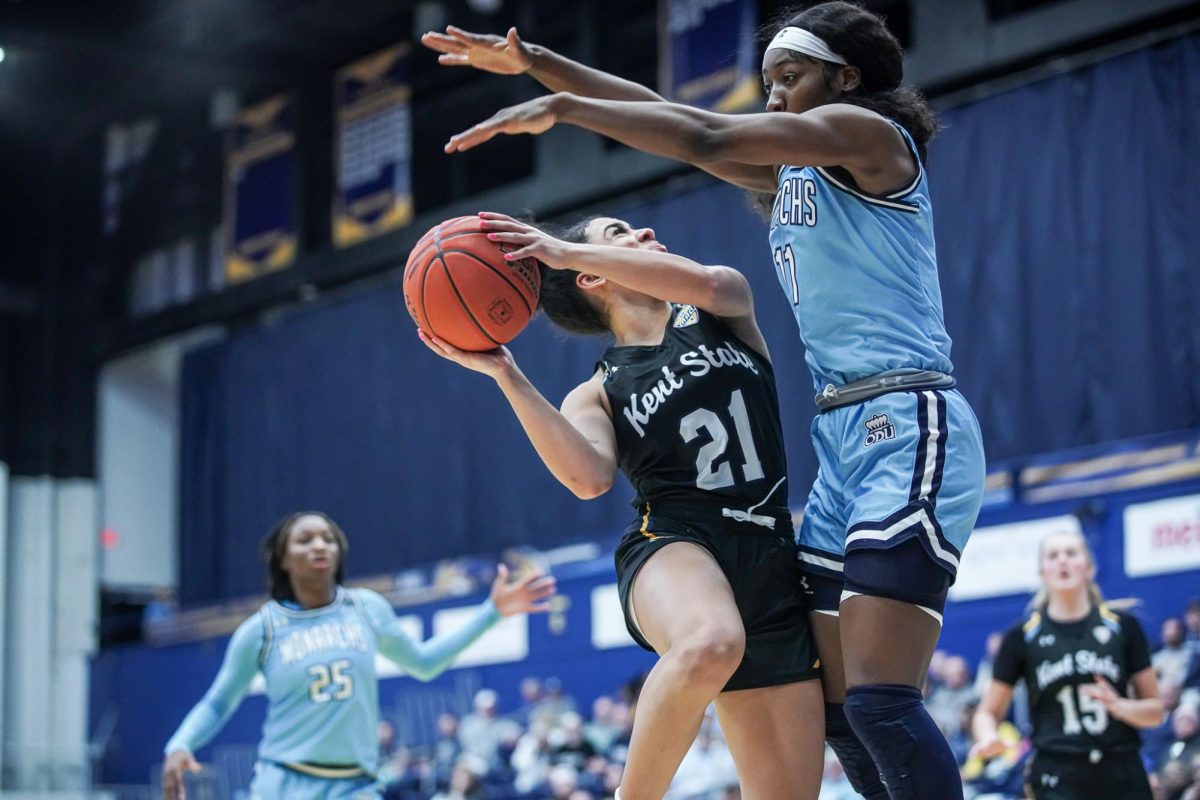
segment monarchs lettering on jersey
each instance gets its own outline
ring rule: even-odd
[[[810,177],[785,177],[780,181],[773,207],[773,222],[779,225],[792,225],[813,226],[817,225],[816,182]]]
[[[660,345],[608,348],[600,364],[616,430],[620,466],[637,491],[634,506],[670,499],[745,508],[772,497],[764,513],[787,518],[786,489],[771,493],[787,472],[773,371],[765,358],[739,339],[722,320],[690,305],[674,306]]]
[[[327,623],[291,632],[281,637],[278,646],[282,664],[289,664],[302,660],[313,654],[329,651],[354,650],[360,652],[366,652],[371,648],[361,624],[354,622],[350,623]]]

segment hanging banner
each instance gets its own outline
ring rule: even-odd
[[[293,199],[294,192],[296,108],[291,96],[279,95],[242,111],[227,136],[225,187],[225,277],[228,284],[238,283],[289,266],[294,260],[298,248]]]
[[[410,46],[402,43],[351,64],[336,72],[334,94],[336,117],[334,147],[336,179],[332,217],[333,242],[339,247],[346,247],[407,225],[413,217],[410,166],[411,153],[410,64]]]
[[[757,14],[755,0],[659,0],[660,93],[671,100],[720,112],[735,112],[758,107],[762,105],[760,52],[755,40]]]

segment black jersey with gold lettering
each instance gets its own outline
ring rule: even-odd
[[[1040,751],[1074,754],[1108,753],[1139,749],[1140,736],[1132,726],[1110,717],[1104,705],[1083,695],[1081,687],[1095,682],[1098,674],[1107,679],[1122,696],[1128,696],[1129,677],[1150,666],[1149,648],[1143,628],[1131,614],[1097,606],[1083,620],[1066,623],[1053,621],[1043,612],[1034,612],[1028,620],[1007,630],[994,665],[993,678],[1011,685],[1023,679],[1028,689],[1034,729],[1033,744]]]
[[[691,305],[674,305],[660,345],[610,347],[599,362],[616,432],[620,467],[637,492],[633,504],[643,513],[668,514],[722,518],[745,524],[733,527],[753,532],[791,533],[791,523],[787,506],[786,459],[773,371],[768,360],[734,335],[722,320]]]

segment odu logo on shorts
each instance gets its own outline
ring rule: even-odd
[[[868,432],[864,442],[864,446],[869,446],[887,440],[895,439],[896,434],[894,425],[890,423],[887,414],[876,414],[864,422],[864,426],[867,428]]]

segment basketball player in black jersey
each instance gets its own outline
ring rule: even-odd
[[[503,215],[483,214],[490,237],[518,248],[510,258],[536,257],[544,264],[541,305],[553,322],[577,333],[611,334],[616,343],[605,351],[592,376],[568,394],[559,412],[526,380],[506,348],[471,354],[420,334],[434,352],[495,378],[549,471],[582,499],[607,492],[619,467],[635,488],[637,514],[616,551],[618,582],[628,628],[640,645],[661,655],[642,689],[619,799],[660,800],[696,735],[706,706],[714,700],[747,800],[795,800],[818,797],[823,758],[823,700],[798,572],[787,497],[785,455],[772,366],[755,319],[749,283],[735,269],[704,266],[666,251],[650,230],[605,217],[588,220],[557,238]]]
[[[1159,726],[1165,713],[1143,628],[1132,615],[1106,605],[1094,580],[1094,560],[1085,540],[1077,533],[1055,533],[1040,545],[1040,572],[1043,585],[1033,603],[1030,617],[1007,631],[995,661],[993,676],[974,718],[975,753],[987,759],[1003,750],[997,738],[998,722],[1006,716],[1017,680],[1025,681],[1029,694],[1035,752],[1027,774],[1026,793],[1037,800],[1152,800],[1149,782],[1139,756],[1140,738],[1137,729]]]

